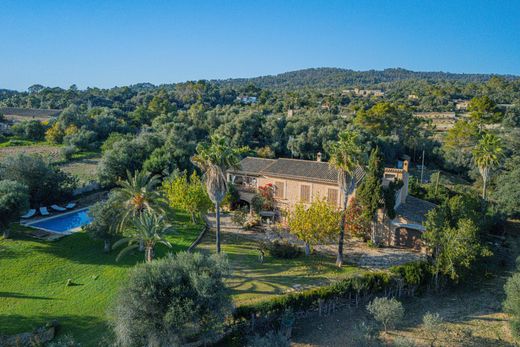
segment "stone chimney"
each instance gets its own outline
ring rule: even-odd
[[[322,154],[323,153],[319,152],[317,154],[317,162],[322,162]]]

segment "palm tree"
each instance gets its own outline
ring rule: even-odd
[[[173,247],[164,237],[164,235],[174,230],[173,227],[165,222],[164,218],[151,211],[145,210],[146,211],[134,217],[133,216],[129,234],[128,236],[115,242],[112,248],[113,250],[124,244],[128,244],[118,255],[116,258],[117,261],[129,252],[137,248],[142,244],[144,245],[146,262],[151,262],[153,259],[155,246],[159,243],[171,248]]]
[[[227,180],[225,174],[226,170],[230,168],[237,168],[240,160],[240,154],[244,153],[245,148],[236,148],[229,146],[225,138],[217,135],[212,135],[210,143],[199,143],[196,148],[197,154],[191,158],[192,162],[203,171],[203,179],[205,183],[208,195],[215,206],[216,212],[216,222],[217,226],[216,235],[216,245],[217,253],[221,252],[220,241],[220,205],[227,192]]]
[[[483,179],[483,185],[482,198],[485,199],[486,197],[487,182],[490,175],[491,169],[499,164],[500,160],[504,154],[500,138],[495,135],[489,133],[484,135],[475,147],[473,151],[474,160]]]
[[[128,220],[139,215],[145,211],[164,212],[167,207],[166,203],[157,189],[160,183],[159,175],[152,176],[148,173],[143,171],[136,171],[133,175],[127,171],[127,179],[118,183],[120,187],[115,192],[115,202],[120,205],[123,209],[120,226],[121,230],[128,221]]]
[[[343,193],[343,209],[338,246],[336,265],[341,268],[343,262],[343,248],[345,233],[345,221],[348,202],[348,197],[353,191],[355,187],[355,181],[353,175],[356,168],[362,163],[363,153],[358,141],[359,133],[348,130],[340,133],[338,142],[331,145],[330,152],[330,158],[329,162],[330,166],[338,171],[338,185]]]

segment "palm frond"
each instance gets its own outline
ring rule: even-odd
[[[128,238],[123,238],[115,242],[112,246],[112,248],[113,250],[117,248],[123,244],[127,243],[131,244],[130,243],[132,240],[132,238],[130,238],[126,237]]]
[[[128,253],[133,250],[137,249],[140,246],[137,244],[133,244],[135,245],[130,245],[126,247],[122,250],[119,253],[116,258],[116,262],[117,262]]]

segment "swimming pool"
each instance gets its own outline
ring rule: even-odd
[[[88,208],[83,209],[51,217],[38,221],[27,223],[26,226],[32,227],[47,231],[59,233],[68,233],[79,230],[83,226],[91,223],[91,219],[88,213]]]

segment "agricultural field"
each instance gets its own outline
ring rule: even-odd
[[[40,155],[59,165],[62,170],[78,177],[81,184],[89,182],[96,179],[96,169],[101,156],[96,152],[82,152],[74,154],[71,161],[64,163],[61,153],[61,146],[49,144],[45,142],[36,143],[29,141],[17,140],[12,140],[1,144],[0,145],[0,160],[6,157],[22,153],[33,155],[34,154]],[[20,143],[23,145],[16,145]]]
[[[21,153],[34,154],[38,154],[50,158],[51,161],[54,162],[61,160],[61,156],[60,151],[61,147],[59,146],[43,143],[23,145],[10,145],[10,141],[0,144],[0,160],[5,157]],[[25,141],[29,143],[29,141]]]
[[[92,158],[82,159],[60,165],[60,168],[64,171],[69,173],[79,178],[80,183],[87,183],[96,179],[96,172],[97,166],[100,160],[100,157],[94,157]]]

